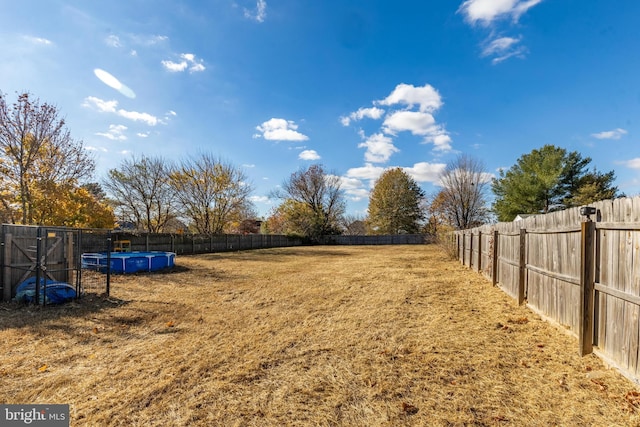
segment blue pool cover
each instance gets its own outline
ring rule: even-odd
[[[76,291],[74,287],[64,282],[59,282],[48,279],[40,278],[40,304],[46,303],[47,304],[61,304],[73,300],[76,296]],[[32,277],[19,284],[16,290],[16,301],[28,303],[35,302],[36,288],[36,277]],[[46,284],[46,300],[45,297],[45,282]]]
[[[174,266],[175,253],[171,252],[154,252],[114,252],[110,254],[110,265],[112,273],[129,273],[157,271]],[[82,255],[82,268],[93,269],[103,272],[106,272],[107,260],[107,253],[86,253]]]

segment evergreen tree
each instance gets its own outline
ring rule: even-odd
[[[519,158],[516,164],[506,171],[500,171],[499,178],[493,179],[492,188],[496,198],[492,208],[500,221],[511,221],[519,214],[530,214],[545,213],[565,208],[583,205],[607,198],[618,197],[618,188],[612,185],[615,178],[614,172],[602,173],[596,171],[588,172],[586,170],[591,161],[589,157],[583,158],[579,152],[568,152],[564,149],[551,145],[546,145],[539,149],[535,149]]]

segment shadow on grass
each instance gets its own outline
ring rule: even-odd
[[[35,325],[44,322],[66,318],[86,318],[93,314],[120,307],[129,304],[130,301],[94,294],[86,294],[80,298],[64,304],[42,306],[13,302],[6,302],[0,303],[0,329],[11,328],[20,328]]]
[[[112,277],[124,277],[149,276],[164,275],[182,273],[186,273],[192,271],[189,267],[181,265],[174,265],[173,267],[152,271],[127,272],[125,273],[116,272],[112,272]]]

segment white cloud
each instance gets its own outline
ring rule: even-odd
[[[361,120],[366,117],[376,120],[381,118],[384,113],[384,110],[376,107],[364,108],[364,107],[359,109],[355,112],[350,113],[350,115],[345,117],[340,118],[341,123],[345,126],[349,126],[352,121],[356,121]]]
[[[398,111],[388,116],[383,123],[383,128],[386,133],[394,135],[398,132],[406,131],[410,131],[412,134],[424,136],[433,132],[435,126],[435,119],[431,114],[417,111]]]
[[[138,35],[134,34],[130,35],[130,39],[134,44],[144,46],[153,46],[161,43],[169,39],[167,36],[159,35]]]
[[[169,60],[162,60],[161,63],[167,71],[172,72],[181,72],[187,69],[188,65],[186,61],[182,61],[179,63],[174,62]]]
[[[488,44],[483,51],[483,55],[487,56],[495,54],[500,54],[510,49],[514,45],[520,42],[519,37],[518,39],[510,37],[501,37],[493,40]]]
[[[166,70],[170,72],[182,72],[188,69],[191,73],[196,72],[201,72],[206,70],[202,60],[196,59],[195,55],[191,53],[184,53],[179,56],[183,61],[176,62],[169,60],[164,60],[160,62]]]
[[[375,166],[370,163],[366,163],[364,167],[353,168],[349,169],[346,174],[346,177],[351,178],[363,179],[370,180],[374,180],[378,179],[380,175],[384,172],[385,168],[377,166]]]
[[[411,167],[406,167],[402,169],[418,182],[431,182],[433,183],[438,182],[440,173],[446,168],[446,164],[438,163],[419,162],[415,164]]]
[[[245,8],[244,13],[245,18],[254,20],[261,23],[265,20],[266,16],[266,12],[267,4],[265,0],[257,0],[255,12]]]
[[[249,198],[252,202],[261,203],[269,203],[270,201],[269,197],[265,196],[250,196]]]
[[[408,131],[414,135],[423,136],[425,143],[433,143],[435,151],[448,151],[452,149],[451,144],[452,140],[442,125],[436,124],[434,117],[428,113],[402,110],[394,113],[387,117],[383,124],[383,131],[388,134],[395,135],[399,132]]]
[[[110,35],[106,37],[105,42],[108,46],[112,47],[117,48],[121,47],[122,45],[118,36],[114,35]]]
[[[616,129],[609,131],[607,131],[591,134],[592,137],[599,139],[612,139],[617,140],[619,139],[624,135],[628,133],[625,129],[620,128],[616,128]]]
[[[434,144],[434,150],[438,151],[447,152],[452,149],[451,143],[452,141],[451,137],[447,134],[445,130],[439,127],[434,134],[426,137],[424,142],[430,142]]]
[[[142,113],[134,111],[129,111],[122,109],[116,110],[118,102],[114,100],[109,101],[105,101],[96,97],[91,96],[84,99],[82,106],[87,108],[94,109],[102,113],[114,113],[121,117],[126,118],[130,120],[143,122],[150,126],[154,126],[160,122],[157,117],[147,113]]]
[[[175,116],[178,114],[174,111],[172,110],[169,110],[166,114],[166,115],[171,116]]]
[[[243,167],[248,168],[254,168],[257,166],[254,164],[242,164]]]
[[[128,111],[121,109],[116,112],[119,116],[135,121],[140,121],[145,123],[150,126],[155,126],[159,122],[158,118],[150,114],[133,111]]]
[[[127,139],[126,135],[124,135],[124,131],[128,129],[125,125],[117,125],[111,124],[108,131],[103,133],[96,133],[96,135],[105,137],[111,140],[123,141]]]
[[[526,47],[521,44],[522,37],[517,38],[504,36],[500,37],[495,37],[496,32],[494,22],[503,18],[511,18],[514,23],[525,13],[531,8],[543,0],[465,0],[457,11],[464,14],[466,20],[471,24],[481,23],[484,27],[490,27],[490,35],[484,43],[481,54],[482,57],[492,57],[492,62],[494,65],[504,61],[512,57],[524,58],[527,51]]]
[[[448,151],[452,149],[451,138],[443,125],[437,123],[433,115],[444,104],[437,90],[432,85],[417,86],[401,83],[384,99],[373,102],[376,107],[368,108],[363,107],[354,112],[340,118],[342,125],[347,126],[353,121],[365,118],[379,119],[385,114],[385,110],[378,107],[383,106],[391,107],[381,126],[380,131],[366,138],[364,131],[360,129],[358,133],[365,141],[359,144],[360,148],[367,148],[364,161],[372,163],[380,163],[387,162],[393,154],[400,151],[394,144],[393,139],[401,132],[407,132],[423,138],[422,143],[434,143],[434,151]],[[394,106],[400,106],[399,109],[391,110]]]
[[[31,43],[35,44],[48,46],[53,44],[53,42],[45,38],[30,36],[23,36],[24,39]]]
[[[273,118],[256,127],[256,129],[263,134],[255,134],[254,138],[264,137],[266,140],[281,141],[304,141],[309,139],[307,136],[297,131],[298,127],[294,122],[279,118]]]
[[[103,147],[85,146],[84,148],[88,151],[95,151],[108,152],[108,150],[107,149]]]
[[[539,4],[543,0],[467,0],[460,6],[459,11],[464,14],[468,22],[474,24],[479,22],[485,25],[489,25],[497,19],[506,18],[510,18],[516,21],[526,12],[535,5]]]
[[[640,171],[640,157],[636,157],[638,158],[631,159],[627,161],[621,162],[627,167],[633,169],[639,169]]]
[[[428,84],[421,87],[416,87],[412,85],[402,83],[396,86],[393,92],[383,100],[374,102],[377,105],[392,106],[398,104],[405,105],[412,109],[414,105],[418,105],[420,112],[433,112],[439,109],[442,105],[442,101],[440,95],[435,88]]]
[[[493,56],[492,63],[496,64],[515,56],[523,58],[527,50],[525,47],[520,44],[522,38],[504,37],[500,37],[490,41],[483,49],[482,54],[483,57]]]
[[[304,160],[311,160],[309,161],[317,160],[321,159],[321,156],[314,150],[303,150],[299,155],[299,159]]]
[[[342,176],[344,177],[340,177],[340,187],[350,199],[354,201],[359,201],[365,199],[369,197],[369,190],[365,186],[361,179]]]
[[[140,133],[136,133],[136,137],[137,136],[141,138],[145,138],[149,137],[150,133],[151,132],[138,132]]]
[[[193,65],[189,68],[190,72],[201,72],[205,70],[206,68],[202,63],[198,63]]]
[[[84,101],[82,105],[84,107],[94,109],[100,112],[106,112],[115,113],[118,103],[116,100],[106,101],[92,96],[88,96]]]
[[[377,133],[370,136],[363,142],[358,145],[359,148],[367,148],[365,155],[366,162],[381,163],[387,162],[394,153],[400,151],[394,145],[391,138],[381,133]]]

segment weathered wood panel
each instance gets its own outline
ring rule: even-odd
[[[566,327],[575,335],[585,328],[583,319],[588,315],[580,312],[581,306],[590,293],[593,297],[592,321],[593,343],[597,352],[626,373],[640,381],[640,197],[604,201],[592,204],[598,211],[591,219],[596,222],[593,234],[593,265],[589,268],[593,278],[593,291],[585,288],[589,283],[580,284],[581,274],[585,275],[581,261],[581,240],[580,223],[585,220],[576,208],[544,215],[535,215],[518,222],[497,224],[463,232],[467,235],[481,235],[480,240],[476,243],[471,239],[464,241],[466,246],[460,257],[470,268],[478,269],[514,299],[518,298],[519,270],[519,244],[518,231],[522,228],[526,230],[524,291],[529,307]],[[479,243],[480,251],[474,265],[473,245]],[[494,242],[484,238],[495,231],[497,235]]]

